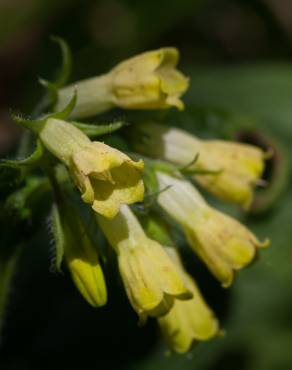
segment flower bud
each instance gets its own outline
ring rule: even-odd
[[[67,104],[74,91],[77,90],[78,102],[70,117],[78,118],[92,116],[112,108],[117,107],[128,109],[159,109],[168,108],[174,106],[181,110],[184,106],[180,98],[188,87],[188,79],[180,72],[175,68],[178,62],[179,56],[179,51],[175,48],[163,48],[156,50],[143,53],[129,59],[119,64],[106,74],[75,83],[59,91],[59,100],[56,109],[60,110]]]
[[[40,133],[40,138],[47,149],[64,163],[68,167],[73,179],[80,191],[84,202],[89,203],[96,212],[110,218],[114,217],[117,213],[121,204],[130,204],[143,200],[144,191],[144,187],[141,173],[144,166],[143,161],[134,162],[127,156],[121,152],[101,142],[91,142],[89,138],[78,129],[72,125],[64,121],[55,119],[48,119],[44,127]]]
[[[56,242],[57,252],[61,259],[64,256],[65,261],[70,272],[73,280],[78,290],[87,302],[94,307],[105,306],[107,299],[107,292],[103,272],[99,260],[97,251],[86,232],[85,228],[78,213],[74,209],[73,207],[65,203],[63,198],[59,208],[59,214],[56,207],[53,208],[53,230]]]
[[[173,177],[163,173],[158,173],[159,186],[161,190],[167,187],[169,188],[158,195],[158,203],[167,213],[181,225],[190,244],[194,250],[205,263],[214,276],[221,282],[224,287],[228,287],[233,282],[234,271],[240,269],[248,264],[254,259],[257,248],[267,246],[268,242],[261,243],[252,232],[251,232],[243,225],[231,217],[210,207],[191,183],[183,179]]]

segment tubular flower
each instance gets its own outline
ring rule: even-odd
[[[107,239],[117,253],[119,269],[128,298],[135,311],[137,312],[142,322],[149,316],[159,316],[168,312],[173,305],[175,299],[190,299],[192,295],[184,283],[177,268],[159,243],[147,238],[141,226],[129,207],[125,205],[121,207],[119,214],[115,218],[110,220],[99,216],[98,221]]]
[[[74,282],[77,288],[87,302],[94,307],[97,307],[105,305],[107,300],[107,293],[105,281],[102,269],[99,260],[96,248],[94,246],[86,233],[82,222],[79,216],[72,208],[62,207],[61,219],[63,250],[65,260]]]
[[[218,211],[209,206],[192,184],[185,180],[167,175],[163,173],[157,173],[160,189],[169,188],[158,195],[158,202],[163,209],[182,226],[189,242],[192,247],[198,255],[205,263],[209,269],[224,287],[228,287],[233,281],[234,271],[240,269],[248,264],[254,259],[257,248],[268,246],[268,241],[262,243],[244,226],[234,219],[225,214]]]
[[[143,53],[129,59],[119,64],[106,74],[86,80],[78,82],[59,91],[59,97],[57,110],[63,108],[68,102],[74,91],[77,90],[78,98],[78,102],[71,116],[75,118],[88,117],[115,107],[119,107],[127,109],[155,109],[168,108],[174,106],[181,110],[184,108],[183,102],[179,99],[188,87],[188,79],[180,72],[175,68],[179,59],[179,51],[175,48],[162,48],[157,50]]]
[[[202,186],[217,197],[223,200],[233,202],[241,205],[245,208],[249,207],[252,201],[253,193],[253,189],[259,180],[263,172],[264,168],[265,153],[259,148],[251,145],[220,140],[201,140],[195,136],[178,129],[150,123],[140,127],[146,138],[143,142],[135,141],[136,149],[146,154],[161,158],[182,166],[188,165],[198,156],[196,161],[187,169],[192,170],[194,169],[214,172],[211,174],[194,174],[193,178]]]
[[[218,334],[219,328],[218,321],[204,300],[196,284],[190,275],[185,272],[178,253],[175,248],[171,248],[167,247],[166,250],[178,267],[188,287],[193,294],[193,298],[189,300],[185,301],[176,300],[173,307],[171,309],[167,314],[158,318],[158,322],[161,328],[163,334],[170,348],[179,353],[184,353],[188,351],[194,341],[206,341]]]
[[[121,204],[131,204],[135,202],[143,200],[144,191],[144,187],[141,175],[144,166],[143,161],[134,162],[127,156],[121,152],[101,142],[93,142],[77,128],[64,121],[53,119],[49,119],[40,133],[40,137],[46,148],[68,166],[72,177],[82,194],[82,198],[84,202],[89,203],[96,212],[110,218],[114,217],[117,213]]]

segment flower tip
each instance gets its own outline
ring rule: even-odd
[[[225,332],[222,328],[221,330],[218,319],[215,317],[213,317],[213,326],[209,328],[211,329],[206,333],[206,337],[205,340],[210,340],[212,338],[217,337],[221,337],[225,336]]]
[[[118,214],[119,210],[119,208],[121,204],[117,204],[103,205],[101,206],[99,202],[95,200],[92,205],[92,208],[95,212],[108,219],[113,219]]]
[[[185,107],[183,101],[176,97],[170,96],[168,96],[168,98],[166,100],[167,105],[170,107],[174,107],[178,109],[179,111],[183,111]]]
[[[107,291],[104,278],[103,273],[100,266],[92,266],[80,260],[72,260],[68,265],[71,271],[72,277],[73,280],[80,293],[83,297],[91,306],[96,308],[104,306],[107,302]]]
[[[221,282],[221,284],[222,288],[226,289],[230,288],[233,282],[234,278],[234,273],[232,273],[232,274],[228,280],[224,281]]]
[[[83,296],[86,300],[93,308],[97,308],[105,306],[107,302],[107,294],[105,290],[104,292],[102,292],[106,294],[104,294],[98,295],[92,298],[88,299],[83,295]]]
[[[265,239],[261,242],[259,242],[258,247],[261,248],[265,248],[269,247],[270,243],[270,239],[268,238]]]
[[[165,64],[171,63],[174,67],[178,64],[180,56],[180,54],[179,50],[175,47],[171,46],[172,47],[163,47],[157,50],[157,55],[159,55],[160,59],[160,64],[164,65]]]
[[[135,161],[132,162],[134,167],[141,172],[144,170],[144,161],[141,159],[135,162]]]

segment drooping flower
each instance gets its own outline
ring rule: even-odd
[[[160,316],[168,312],[176,299],[190,299],[192,295],[184,283],[176,266],[171,260],[161,245],[157,242],[148,238],[145,234],[140,224],[128,206],[124,205],[116,217],[112,219],[108,219],[98,216],[98,222],[108,241],[115,250],[117,254],[119,269],[128,298],[132,306],[139,316],[142,323],[149,316]]]
[[[89,203],[96,212],[110,218],[114,217],[117,213],[121,204],[131,204],[135,202],[143,200],[144,191],[144,187],[142,179],[143,161],[133,162],[127,155],[101,142],[91,142],[89,138],[78,129],[67,122],[50,118],[46,123],[40,133],[40,138],[47,149],[64,163],[68,167],[72,177],[82,194],[82,198],[84,202]]]
[[[168,108],[173,106],[183,110],[184,105],[180,98],[188,87],[188,79],[180,72],[176,68],[179,58],[179,51],[175,48],[162,48],[157,50],[146,52],[133,57],[119,64],[106,74],[76,83],[64,88],[59,91],[59,101],[57,106],[57,110],[61,109],[67,104],[76,88],[78,96],[78,102],[70,117],[78,118],[91,116],[103,112],[116,106],[127,109],[159,109]]]
[[[221,282],[224,287],[228,287],[232,283],[234,275],[234,271],[240,269],[248,264],[254,259],[257,248],[268,246],[268,242],[261,243],[252,232],[251,232],[243,225],[231,217],[209,206],[192,184],[186,180],[168,175],[164,173],[157,173],[160,189],[162,190],[168,187],[168,189],[160,193],[158,197],[158,203],[169,215],[181,225],[190,244],[197,254],[205,263],[214,276]]]
[[[186,166],[193,161],[195,162],[187,168],[191,170],[195,169],[212,172],[209,174],[202,174],[196,173],[192,176],[199,184],[217,197],[223,200],[233,202],[241,205],[245,208],[249,207],[252,201],[253,195],[253,189],[261,177],[264,167],[265,153],[259,148],[252,145],[234,142],[230,142],[221,140],[202,140],[197,137],[179,129],[160,125],[152,123],[148,123],[138,127],[140,137],[144,137],[144,140],[134,140],[133,143],[137,150],[147,155],[163,159],[182,166]]]
[[[179,256],[175,248],[166,247],[167,252],[178,267],[189,289],[193,294],[193,298],[189,300],[185,301],[176,300],[170,311],[165,315],[158,318],[158,322],[166,341],[171,349],[179,353],[184,353],[189,350],[193,342],[198,341],[206,341],[217,335],[219,331],[219,325],[217,320],[213,313],[204,300],[194,280],[184,269]]]

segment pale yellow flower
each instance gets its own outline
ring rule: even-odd
[[[83,242],[84,244],[79,246],[79,249],[74,250],[70,249],[65,253],[65,258],[73,280],[79,291],[89,304],[95,307],[103,306],[106,302],[107,298],[106,288],[103,274],[96,251],[90,245]],[[71,233],[75,233],[75,230],[71,230]]]
[[[143,322],[149,316],[159,316],[168,312],[173,305],[175,299],[189,299],[192,295],[185,285],[178,270],[165,251],[160,244],[146,236],[141,226],[129,207],[124,205],[120,209],[119,214],[113,219],[106,219],[100,216],[98,218],[98,222],[108,241],[115,250],[117,254],[119,269],[128,298],[132,306],[137,313]]]
[[[166,160],[182,166],[188,166],[197,156],[197,160],[187,169],[191,170],[194,169],[214,172],[211,174],[194,174],[193,177],[199,184],[217,197],[223,200],[233,202],[241,205],[245,208],[249,207],[252,201],[254,188],[263,174],[265,157],[267,155],[259,148],[252,145],[234,142],[230,142],[221,140],[203,140],[182,130],[151,123],[139,126],[139,136],[146,140],[134,140],[133,143],[136,149],[144,154]]]
[[[49,118],[44,127],[40,133],[40,137],[46,148],[66,164],[76,184],[81,191],[84,202],[89,203],[96,212],[110,218],[114,217],[117,213],[121,204],[130,204],[143,200],[144,191],[144,187],[142,179],[143,161],[134,162],[127,156],[123,153],[101,142],[91,142],[87,136],[74,126],[64,121]]]
[[[234,275],[234,271],[240,269],[248,264],[254,259],[257,248],[267,246],[268,242],[261,243],[252,232],[251,232],[243,225],[231,217],[210,207],[191,183],[183,179],[170,176],[163,173],[157,173],[160,189],[169,188],[158,195],[158,202],[163,209],[175,220],[181,225],[191,246],[218,280],[226,287],[232,283]]]
[[[74,211],[72,207],[65,207],[63,203],[61,207],[62,212],[60,221],[62,226],[62,246],[65,260],[74,282],[79,291],[87,302],[92,306],[97,307],[105,305],[107,301],[107,293],[105,281],[102,269],[99,260],[97,251],[87,234],[85,230],[79,215]]]
[[[170,311],[165,315],[158,318],[158,322],[161,328],[163,334],[170,348],[176,352],[181,353],[187,352],[190,348],[193,342],[198,341],[206,341],[219,334],[219,325],[216,318],[204,300],[195,282],[189,274],[184,269],[177,252],[174,248],[166,248],[167,251],[180,270],[183,277],[189,289],[193,294],[193,298],[186,301],[182,301],[176,300]]]
[[[57,106],[57,110],[62,109],[68,102],[76,89],[78,98],[77,104],[70,117],[77,118],[91,116],[103,112],[116,106],[127,109],[157,109],[168,108],[173,106],[183,110],[184,105],[180,98],[188,87],[188,79],[180,72],[176,68],[179,58],[179,53],[177,49],[169,47],[143,53],[129,59],[119,64],[106,74],[86,80],[78,82],[59,91],[59,101]]]

